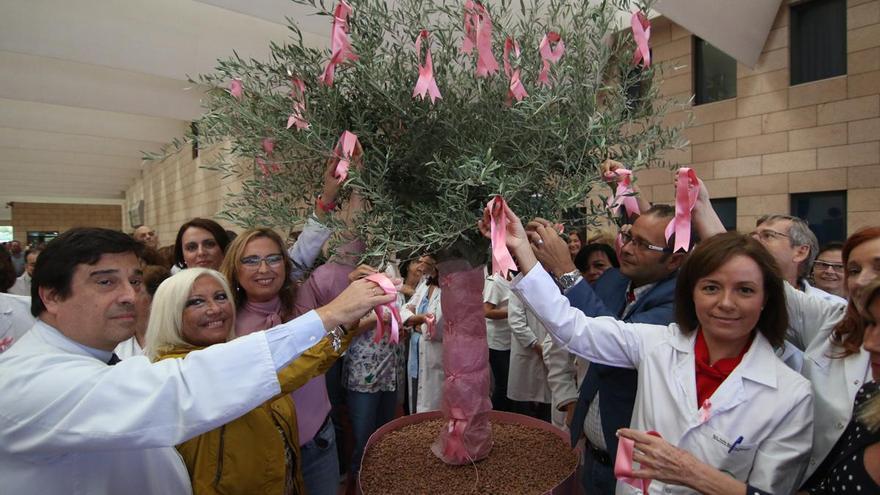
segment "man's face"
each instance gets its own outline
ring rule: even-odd
[[[20,254],[22,250],[21,245],[18,241],[12,241],[9,246],[10,246],[10,250],[12,254],[16,256]]]
[[[36,262],[40,252],[35,252],[27,255],[26,260],[25,269],[27,274],[32,277]]]
[[[154,229],[145,225],[137,228],[134,232],[133,236],[135,240],[153,249],[158,249],[158,237]]]
[[[629,233],[633,240],[622,245],[620,252],[620,271],[637,286],[653,283],[663,279],[677,269],[681,261],[681,255],[674,255],[651,249],[648,245],[665,248],[667,244],[665,237],[665,227],[672,218],[665,218],[654,215],[642,215],[633,224]]]
[[[797,273],[799,264],[809,255],[809,246],[792,246],[789,234],[792,224],[792,220],[781,219],[773,221],[767,221],[756,227],[752,236],[764,245],[773,256],[783,273]]]
[[[70,292],[64,299],[56,291],[40,286],[39,293],[46,307],[45,320],[71,339],[90,347],[111,351],[120,343],[133,335],[136,325],[135,297],[142,288],[142,274],[139,260],[135,253],[103,254],[95,265],[80,264],[76,266],[70,284]]]

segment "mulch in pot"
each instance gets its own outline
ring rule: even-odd
[[[522,495],[547,493],[573,472],[578,461],[575,452],[556,435],[550,432],[518,424],[492,422],[494,445],[488,457],[471,465],[455,466],[445,464],[431,452],[430,447],[437,437],[439,430],[447,424],[441,418],[402,427],[385,435],[368,450],[363,462],[360,478],[362,492],[366,495],[410,495],[414,494],[449,495],[475,494]]]

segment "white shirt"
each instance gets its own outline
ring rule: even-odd
[[[771,493],[791,493],[800,486],[807,463],[813,431],[812,393],[809,382],[778,360],[769,342],[759,332],[740,363],[711,396],[711,412],[707,422],[701,423],[697,403],[694,348],[695,332],[685,335],[675,323],[665,326],[627,323],[608,317],[590,318],[570,306],[568,300],[552,289],[556,286],[543,268],[539,264],[526,275],[514,281],[513,290],[543,321],[549,332],[571,352],[592,361],[612,366],[634,368],[639,371],[639,383],[631,427],[641,430],[656,430],[668,441],[739,480]],[[695,493],[688,488],[655,481],[650,485],[650,493]],[[629,485],[618,483],[617,493],[639,493]],[[732,452],[727,452],[740,435],[744,438]]]
[[[111,352],[84,347],[40,320],[12,349],[0,355],[0,464],[0,491],[11,494],[62,494],[80,495],[123,494],[158,495],[191,493],[189,475],[174,445],[230,422],[281,392],[276,372],[324,336],[324,327],[314,310],[286,324],[188,354],[185,359],[168,359],[153,364],[145,357],[133,357],[108,367],[104,360]]]
[[[144,352],[134,335],[131,338],[119,344],[114,350],[114,352],[119,359],[126,359],[135,356],[143,356]]]
[[[805,279],[802,282],[804,288],[803,292],[811,296],[820,298],[836,304],[841,304],[845,305],[849,302],[846,299],[818,288],[810,285]]]
[[[9,294],[31,297],[31,276],[26,272],[19,276],[16,280],[14,284],[8,291]]]
[[[0,353],[9,348],[18,340],[33,326],[35,319],[30,313],[31,297],[26,297],[0,293]]]
[[[493,274],[485,280],[483,301],[495,305],[496,309],[503,309],[507,307],[510,296],[510,287],[509,282],[497,275]],[[511,329],[507,319],[490,319],[486,319],[488,345],[490,349],[504,351],[510,350],[511,346]]]

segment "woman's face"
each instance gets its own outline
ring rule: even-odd
[[[436,261],[433,257],[429,256],[421,256],[418,261],[419,270],[423,276],[435,277],[437,276]]]
[[[724,342],[731,344],[746,343],[760,318],[761,312],[766,298],[763,286],[763,275],[757,263],[749,257],[742,255],[735,255],[715,271],[697,281],[693,294],[697,318],[708,342]]]
[[[812,274],[814,285],[818,288],[828,292],[842,297],[846,297],[846,292],[844,284],[844,267],[842,263],[842,251],[838,249],[834,249],[821,252],[817,257],[813,265]]]
[[[607,270],[612,266],[610,261],[606,253],[601,251],[593,251],[589,256],[587,262],[587,270],[582,274],[589,283],[593,283]]]
[[[185,304],[182,320],[181,337],[188,343],[198,346],[206,346],[227,341],[234,323],[232,304],[222,285],[214,277],[206,275],[200,277],[195,281]]]
[[[573,258],[580,250],[582,246],[580,239],[575,231],[568,234],[568,246],[570,254]]]
[[[224,255],[218,243],[212,233],[207,230],[197,227],[189,227],[184,232],[181,238],[183,257],[188,268],[199,267],[217,270],[220,266]]]
[[[845,268],[846,272],[846,283],[848,292],[851,299],[859,300],[861,290],[880,275],[880,238],[876,238],[859,244],[851,251]]]
[[[277,296],[285,281],[285,273],[284,258],[281,248],[272,239],[265,237],[259,237],[250,240],[246,245],[239,260],[237,272],[237,279],[239,284],[244,291],[248,300],[258,302],[268,302]]]
[[[865,327],[863,345],[864,349],[870,353],[870,364],[874,381],[880,381],[880,326],[877,325],[880,320],[880,296],[876,296],[866,309],[871,318],[865,321]]]

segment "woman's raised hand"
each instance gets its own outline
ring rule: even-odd
[[[511,253],[516,259],[517,267],[524,273],[529,271],[537,262],[533,252],[529,243],[529,238],[521,221],[509,207],[506,203],[503,203],[503,210],[507,219],[507,223],[504,230],[505,238],[505,243]],[[483,235],[491,240],[491,216],[488,208],[484,210],[483,218],[478,223],[478,228]]]
[[[317,309],[318,314],[321,318],[326,329],[329,330],[340,324],[349,325],[357,321],[377,305],[393,302],[396,298],[396,294],[388,294],[374,282],[362,278],[352,282],[341,294],[325,306]]]

